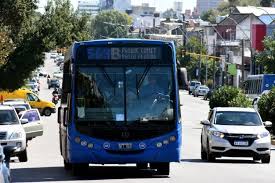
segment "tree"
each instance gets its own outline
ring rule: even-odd
[[[105,11],[101,12],[92,19],[91,27],[92,29],[92,35],[95,39],[110,38],[123,38],[127,37],[128,30],[131,23],[131,18],[126,13],[122,13],[118,11],[112,10],[108,11]]]
[[[261,0],[260,3],[261,6],[264,7],[271,7],[273,2],[275,1],[273,0]]]
[[[259,0],[231,0],[227,1],[224,1],[220,3],[217,9],[219,11],[221,15],[225,15],[230,13],[233,8],[237,6],[260,6]]]
[[[11,0],[6,0],[4,1],[0,1],[0,23],[1,27],[0,32],[1,45],[0,58],[0,78],[10,78],[8,79],[0,79],[0,89],[7,90],[14,90],[20,88],[24,83],[27,78],[29,78],[33,70],[34,70],[43,63],[42,53],[56,47],[67,47],[74,41],[79,41],[88,38],[89,34],[87,34],[87,17],[77,17],[75,13],[72,10],[69,0],[63,0],[49,1],[44,15],[41,15],[35,12],[36,4],[36,0],[19,0],[15,1]]]
[[[275,88],[272,88],[268,94],[266,94],[262,95],[258,103],[258,109],[261,116],[264,122],[265,121],[272,121],[273,123],[273,132],[275,135]]]
[[[209,104],[210,108],[212,109],[215,107],[251,107],[251,102],[240,89],[234,87],[228,86],[224,86],[214,91],[214,92],[210,99]]]
[[[273,35],[265,38],[264,41],[264,51],[261,52],[256,55],[256,62],[260,65],[264,67],[264,72],[267,73],[275,74],[275,32]]]
[[[201,19],[205,21],[209,21],[209,22],[214,24],[215,22],[216,24],[216,18],[218,15],[218,14],[217,10],[211,9],[210,10],[203,12],[201,16]]]

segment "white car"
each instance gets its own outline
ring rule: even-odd
[[[63,77],[63,72],[59,71],[57,71],[53,73],[53,78],[62,79]]]
[[[201,85],[201,82],[197,81],[191,81],[189,87],[189,94],[192,94],[194,91],[196,87]]]
[[[208,87],[204,85],[199,85],[201,86],[197,86],[194,91],[193,93],[194,97],[203,96],[204,96],[209,92],[209,88]]]
[[[39,109],[29,109],[31,110],[22,111],[19,115],[21,121],[26,120],[27,122],[27,123],[23,125],[24,129],[26,133],[26,139],[29,140],[30,140],[38,136],[42,136],[43,134],[43,123],[42,123],[40,114],[38,110]]]
[[[259,114],[255,109],[251,108],[218,107],[210,111],[208,119],[201,122],[203,125],[201,136],[201,156],[202,160],[214,161],[216,158],[225,156],[230,157],[253,157],[253,160],[256,161],[260,160],[264,163],[269,163],[271,154],[271,138],[270,134],[265,127],[269,127],[273,124],[270,122],[262,122],[261,118]]]
[[[14,108],[10,106],[0,106],[0,126],[1,124],[0,133],[0,142],[2,146],[7,146],[16,147],[16,149],[13,155],[18,157],[20,162],[26,162],[27,160],[26,138],[26,134],[22,124],[28,123],[27,122],[27,120],[24,120],[20,121],[16,112]]]

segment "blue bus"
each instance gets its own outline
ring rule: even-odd
[[[61,154],[64,160],[64,169],[72,169],[73,174],[78,175],[87,170],[90,164],[124,164],[131,163],[136,164],[138,169],[154,169],[159,175],[169,175],[170,169],[170,162],[180,162],[180,153],[182,134],[179,95],[175,46],[172,42],[130,39],[111,39],[107,40],[98,40],[74,43],[65,58],[63,74],[61,105],[58,110],[58,117]]]
[[[245,87],[244,85],[246,95],[253,99],[257,98],[258,97],[263,93],[266,91],[270,90],[273,87],[275,87],[275,74],[262,74],[258,75],[249,75],[246,80],[245,83]]]

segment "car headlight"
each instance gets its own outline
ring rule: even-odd
[[[224,138],[224,133],[217,131],[212,131],[212,135],[216,137]]]
[[[12,133],[12,135],[10,137],[10,139],[17,139],[22,138],[22,133],[20,132],[16,132]]]
[[[269,132],[264,132],[257,135],[257,137],[258,139],[268,137],[270,135]]]

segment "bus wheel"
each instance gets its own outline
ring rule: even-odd
[[[146,163],[137,163],[136,165],[137,169],[141,170],[142,169],[147,169],[148,168],[148,164]]]
[[[64,160],[64,169],[67,170],[71,170],[72,168],[72,164],[67,162],[68,161]]]
[[[75,163],[77,164],[72,164],[72,172],[74,176],[78,176],[85,175],[87,173],[89,166],[89,164],[85,163]]]
[[[167,175],[168,176],[170,172],[170,164],[168,163],[159,163],[157,166],[157,174],[160,175]]]

